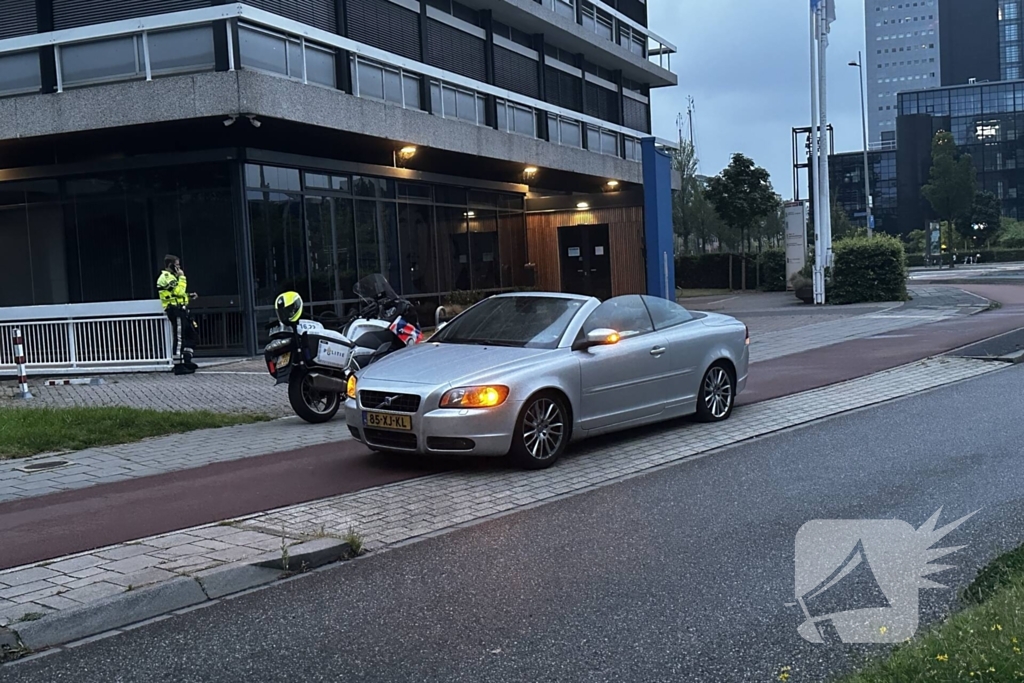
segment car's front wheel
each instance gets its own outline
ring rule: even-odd
[[[555,394],[545,393],[530,398],[526,403],[518,419],[513,439],[511,454],[517,464],[526,469],[542,469],[552,466],[566,449],[570,436],[569,414],[564,399]]]
[[[697,402],[697,418],[704,422],[718,422],[728,419],[732,412],[734,406],[736,393],[736,382],[730,368],[723,363],[719,362],[712,365],[706,372],[702,380]]]

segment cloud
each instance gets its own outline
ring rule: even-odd
[[[734,152],[742,152],[770,171],[775,189],[787,198],[793,194],[791,128],[810,124],[809,6],[807,0],[648,0],[652,29],[679,47],[679,53],[673,56],[672,67],[679,77],[678,87],[655,90],[653,97],[655,135],[673,140],[678,136],[677,115],[686,113],[687,95],[695,98],[695,134],[703,174],[718,174]],[[835,129],[837,152],[863,149],[858,69],[847,66],[864,47],[864,12],[861,0],[837,0],[837,21],[833,24],[828,58],[829,80],[829,119]]]

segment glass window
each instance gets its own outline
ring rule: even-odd
[[[471,290],[468,226],[469,213],[464,205],[460,207],[450,207],[440,206],[436,207],[439,287],[441,291],[461,290],[466,291]]]
[[[282,37],[240,25],[239,30],[239,50],[242,66],[282,74],[288,74],[288,68],[285,39]]]
[[[253,248],[253,272],[255,283],[257,305],[272,305],[277,295],[285,291],[296,291],[306,300],[311,301],[306,264],[306,242],[301,217],[301,198],[297,195],[271,191],[265,192],[248,190],[249,208]]]
[[[296,192],[300,190],[299,171],[295,169],[270,166],[263,166],[248,164],[246,168],[246,183],[248,187],[263,189],[276,189]]]
[[[486,290],[499,288],[500,283],[499,237],[496,210],[474,210],[468,218],[471,273],[471,285],[473,290]]]
[[[431,206],[424,204],[410,204],[398,205],[399,231],[399,239],[401,258],[401,290],[403,294],[431,293],[438,291],[436,259],[436,238],[432,217],[433,211]],[[424,186],[428,191],[430,186]]]
[[[295,79],[301,80],[303,76],[302,49],[300,43],[289,39],[287,42],[287,48],[288,76]]]
[[[357,90],[358,95],[364,97],[370,97],[383,100],[385,99],[384,76],[384,70],[375,64],[361,60],[357,60],[356,64]]]
[[[559,119],[560,139],[561,144],[576,147],[582,147],[582,139],[581,126],[579,123],[565,119]]]
[[[60,48],[62,77],[65,86],[111,79],[137,76],[140,72],[138,54],[133,36],[93,42],[67,45]]]
[[[539,296],[517,296],[513,297],[493,297],[483,301],[459,317],[431,339],[441,343],[503,346],[548,349],[556,348],[569,325],[576,316],[584,302],[580,300]]]
[[[512,106],[514,126],[514,132],[532,137],[536,137],[536,115],[534,110],[523,107]]]
[[[335,54],[330,51],[311,46],[306,44],[306,60],[307,78],[309,82],[336,88]]]
[[[207,68],[212,69],[215,64],[213,29],[211,26],[200,26],[179,30],[151,33],[147,35],[151,72],[175,70]]]
[[[38,51],[34,51],[0,56],[0,93],[9,93],[37,91],[41,88],[40,65]]]
[[[654,328],[649,312],[640,295],[627,295],[610,299],[601,304],[589,317],[585,323],[582,332],[586,335],[598,329],[610,329],[619,333],[623,338],[652,332]]]
[[[400,105],[403,103],[403,87],[401,75],[398,71],[388,69],[384,71],[384,99],[389,102]]]
[[[307,196],[306,201],[306,216],[309,247],[309,266],[312,301],[336,301],[353,298],[352,289],[357,277],[356,246],[352,199],[333,197]]]
[[[692,320],[693,316],[683,307],[672,301],[656,297],[644,296],[643,299],[651,316],[656,330],[663,330]]]
[[[420,80],[418,77],[405,73],[403,74],[404,102],[404,107],[409,108],[422,109],[420,93]]]
[[[382,273],[378,234],[380,228],[376,202],[364,201],[356,201],[355,208],[355,227],[358,271],[361,277],[377,273]]]

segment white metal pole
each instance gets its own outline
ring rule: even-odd
[[[861,96],[861,106],[863,137],[864,161],[865,185],[866,218],[867,232],[869,238],[873,237],[872,219],[873,213],[872,208],[872,199],[870,183],[870,166],[868,150],[868,136],[867,115],[865,95],[865,67],[863,59],[863,55],[859,50],[858,54],[859,76]]]
[[[811,157],[808,168],[814,181],[811,185],[811,191],[813,206],[815,259],[813,269],[813,287],[815,304],[822,303],[821,297],[822,291],[821,265],[823,257],[821,237],[822,220],[820,189],[818,178],[819,169],[818,164],[819,155],[818,134],[819,117],[818,110],[818,84],[817,69],[818,51],[816,37],[818,29],[818,13],[812,5],[810,15],[810,53],[811,117]]]
[[[23,338],[20,328],[13,328],[13,337],[15,360],[17,367],[20,399],[29,399],[33,398],[28,387],[27,375],[25,367],[26,361]]]
[[[821,85],[819,90],[821,121],[821,143],[820,148],[821,170],[819,176],[821,186],[823,225],[822,234],[825,251],[823,265],[826,269],[832,265],[831,204],[829,181],[829,165],[830,137],[828,129],[827,100],[827,19],[823,8],[821,12],[821,32],[819,38],[821,55],[819,61],[819,73]]]

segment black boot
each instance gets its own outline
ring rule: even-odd
[[[179,375],[190,374],[187,366],[179,363],[174,366],[172,371],[174,375]]]

